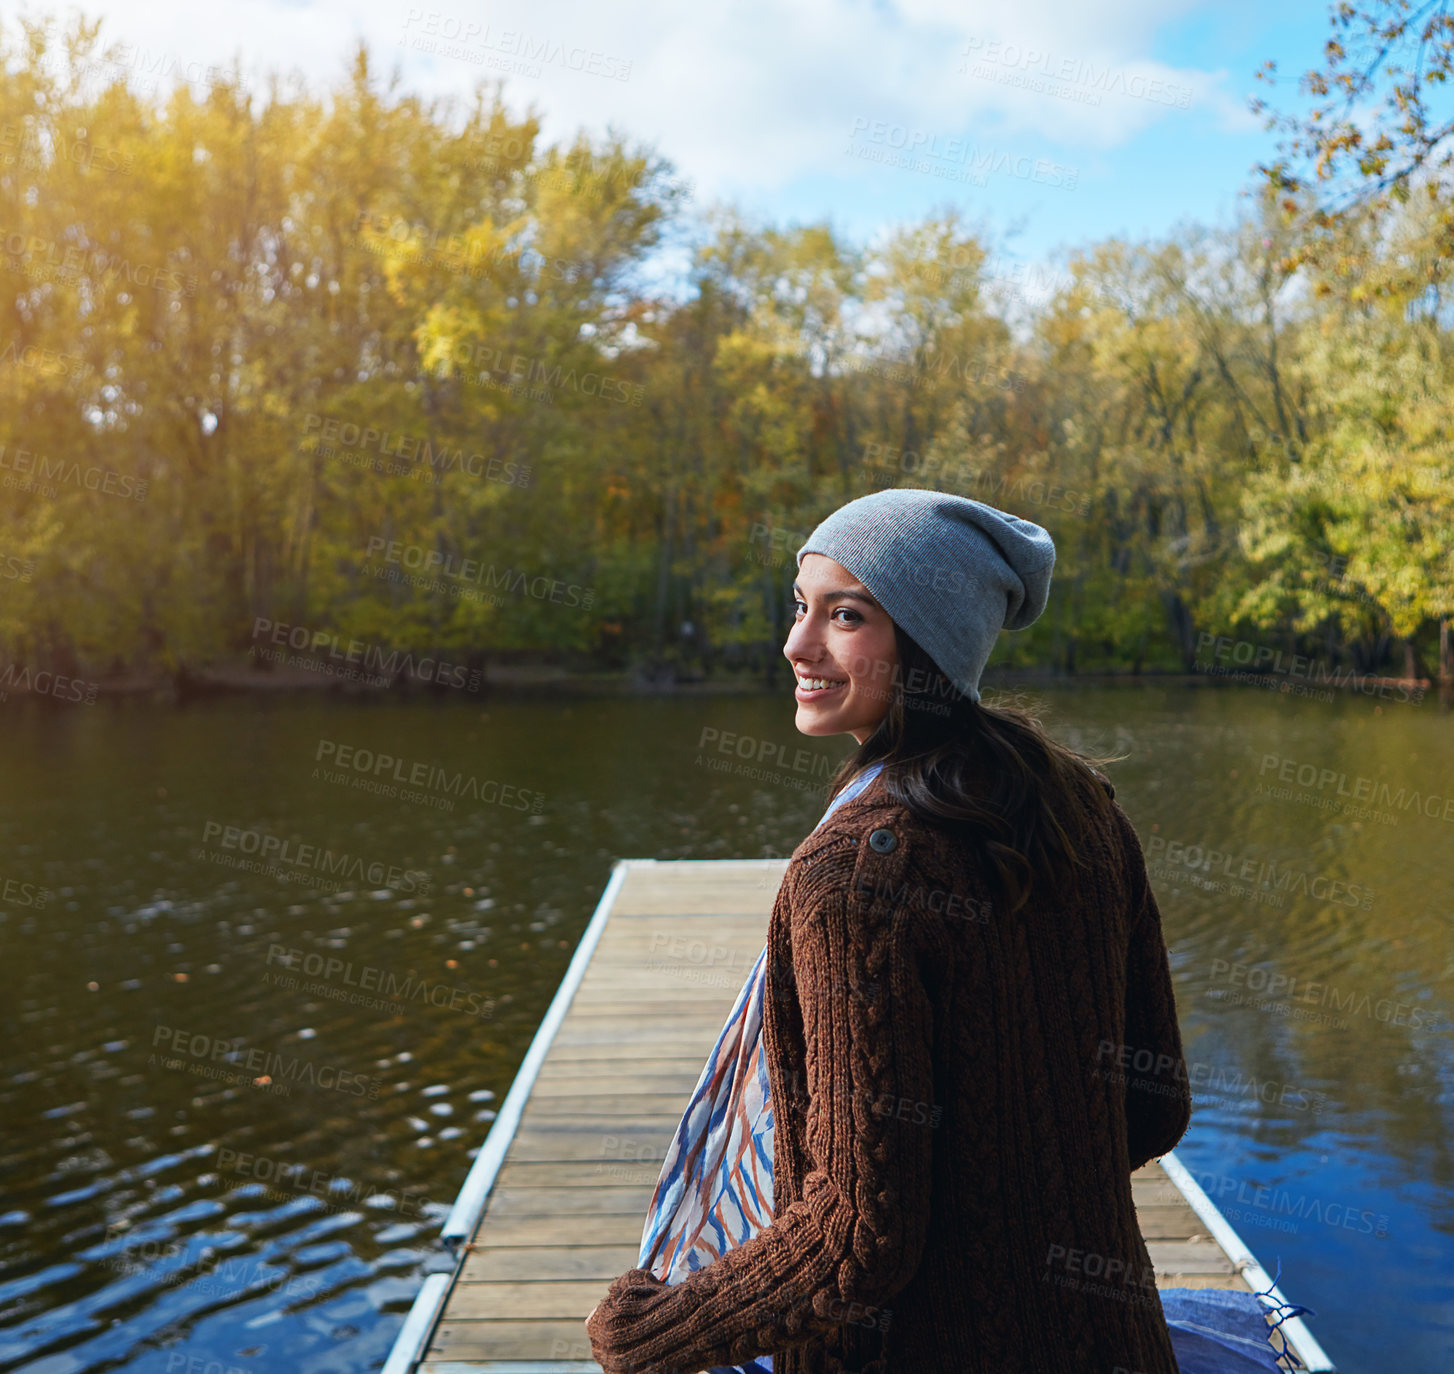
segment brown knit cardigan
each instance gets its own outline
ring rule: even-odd
[[[794,851],[771,913],[763,1034],[774,1114],[774,1222],[684,1281],[669,1287],[644,1268],[618,1276],[586,1328],[606,1374],[690,1374],[772,1353],[775,1374],[1178,1374],[1132,1196],[1130,1173],[1174,1145],[1189,1125],[1191,1102],[1161,921],[1134,830],[1107,783],[1086,772],[1073,815],[1060,817],[1094,865],[1071,892],[1042,890],[1013,916],[994,905],[986,855],[889,801],[879,780],[835,812]]]

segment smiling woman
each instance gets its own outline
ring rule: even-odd
[[[1134,829],[1091,762],[1049,739],[1029,715],[981,703],[977,682],[999,630],[1026,628],[1045,608],[1055,548],[1042,527],[961,496],[897,488],[852,502],[821,523],[799,551],[795,622],[783,650],[796,672],[797,729],[815,736],[849,733],[859,745],[835,777],[828,811],[790,858],[764,945],[703,1068],[661,1169],[643,1231],[638,1267],[618,1277],[586,1321],[594,1356],[608,1374],[709,1370],[709,1374],[925,1374],[972,1368],[1050,1374],[1121,1368],[1175,1374],[1177,1361],[1132,1197],[1131,1173],[1174,1145],[1189,1125],[1191,1102],[1161,922]],[[1096,1072],[1105,1044],[1132,1048],[1126,1076]],[[1120,1282],[1087,1282],[1062,1261],[1089,1255]]]

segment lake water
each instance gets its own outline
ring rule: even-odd
[[[233,698],[174,709],[138,700],[59,708],[5,704],[0,807],[0,1123],[0,1369],[196,1374],[377,1370],[428,1267],[441,1267],[436,1235],[618,857],[719,858],[786,856],[822,813],[826,772],[852,743],[803,739],[788,696],[514,696],[403,703]],[[1073,746],[1130,755],[1110,771],[1146,849],[1165,920],[1197,1110],[1178,1152],[1286,1291],[1318,1312],[1311,1326],[1344,1373],[1442,1374],[1454,1366],[1454,996],[1454,805],[1454,719],[1435,706],[1359,696],[1319,703],[1248,688],[1124,687],[1043,691],[1045,722]]]

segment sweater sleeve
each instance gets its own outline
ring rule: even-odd
[[[863,868],[889,861],[866,852],[813,872],[812,892],[793,902],[791,960],[806,1045],[805,1173],[800,1200],[778,1211],[771,1225],[679,1283],[667,1286],[646,1269],[634,1269],[616,1279],[587,1325],[595,1357],[609,1374],[668,1374],[739,1363],[811,1342],[846,1322],[887,1327],[886,1304],[916,1273],[927,1231],[933,1133],[940,1117],[932,1102],[932,1007],[914,961],[893,938],[893,912]],[[790,1104],[773,1104],[779,1132]]]
[[[1129,1163],[1133,1172],[1153,1158],[1169,1151],[1184,1134],[1190,1122],[1192,1103],[1161,916],[1147,874],[1141,848],[1132,829],[1127,862],[1137,899],[1129,929],[1126,969],[1126,1020],[1122,1061],[1126,1066],[1125,1106]]]

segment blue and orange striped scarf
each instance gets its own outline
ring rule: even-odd
[[[737,997],[703,1069],[666,1156],[648,1211],[638,1263],[668,1284],[678,1282],[763,1230],[773,1219],[773,1114],[761,1036],[767,948],[765,944]],[[840,805],[866,790],[883,766],[877,762],[860,774],[833,799],[818,826]],[[771,1355],[740,1366],[718,1367],[709,1374],[772,1374]]]

